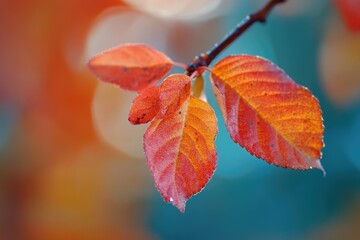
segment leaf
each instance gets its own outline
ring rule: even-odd
[[[187,101],[183,102],[178,112],[168,115],[163,118],[157,118],[151,123],[144,136],[144,146],[147,162],[157,187],[166,202],[170,202],[184,213],[186,201],[192,196],[202,190],[213,174],[216,166],[216,160],[217,156],[214,143],[218,131],[216,117],[214,112],[208,104],[199,99],[189,96]]]
[[[163,83],[160,86],[160,108],[162,116],[164,116],[167,114],[171,114],[178,110],[182,106],[185,101],[187,101],[191,93],[191,79],[189,76],[182,74],[174,74],[165,79]]]
[[[88,63],[89,68],[100,80],[118,85],[122,88],[133,91],[140,91],[155,84],[157,82],[162,78],[172,69],[173,63],[167,56],[145,44],[122,44],[117,47],[110,49],[99,54],[90,59]]]
[[[159,111],[159,88],[160,87],[156,86],[144,90],[134,99],[132,107],[131,107],[128,119],[130,123],[134,124],[134,125],[147,123],[148,122],[152,120]]]
[[[324,129],[322,121],[322,113],[317,100],[307,89],[295,83],[279,68],[267,60],[258,57],[247,55],[238,55],[225,58],[216,64],[212,70],[213,88],[224,117],[226,125],[232,139],[252,154],[274,165],[296,169],[322,168],[320,162]]]

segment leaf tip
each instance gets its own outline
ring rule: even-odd
[[[181,213],[184,214],[185,212],[185,206],[181,208],[178,208]]]
[[[130,116],[129,115],[128,120],[132,125],[140,125],[140,118],[134,119],[134,118]]]
[[[317,160],[317,163],[318,167],[317,168],[321,170],[323,174],[323,177],[326,177],[326,172],[320,161],[320,160],[321,159]]]
[[[163,195],[165,203],[170,203],[174,206],[182,213],[186,212],[185,211],[186,201],[186,199],[178,199],[171,197],[164,197]]]
[[[170,202],[182,213],[186,212],[185,211],[185,209],[186,201],[176,202],[174,202],[172,198],[170,198]]]
[[[306,170],[311,169],[309,170],[313,169],[317,169],[321,170],[322,174],[323,172],[323,177],[326,177],[326,171],[322,165],[320,161],[320,159],[316,160],[314,164],[306,168],[301,169],[304,170]]]

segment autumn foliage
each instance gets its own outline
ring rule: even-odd
[[[153,85],[171,70],[172,64],[171,60],[163,54],[152,48],[146,45],[140,45],[126,44],[109,50],[102,53],[98,56],[90,60],[89,64],[95,75],[103,81],[116,84],[122,88],[133,91],[140,91],[148,87]]]
[[[324,132],[320,107],[316,98],[305,88],[295,83],[280,69],[269,61],[258,57],[247,55],[228,56],[213,67],[211,76],[214,86],[214,90],[224,117],[226,125],[232,139],[252,154],[277,166],[292,168],[296,169],[321,168],[320,159],[321,155],[320,150],[323,146],[322,136]]]
[[[183,213],[187,199],[203,189],[212,176],[216,167],[217,155],[215,148],[215,140],[218,132],[216,116],[209,104],[198,98],[203,86],[201,75],[203,70],[196,70],[191,74],[176,74],[168,76],[160,85],[156,85],[171,69],[174,64],[168,57],[147,45],[141,44],[124,44],[94,56],[88,63],[89,68],[99,79],[116,85],[122,88],[139,92],[129,113],[129,121],[133,124],[143,124],[151,122],[144,135],[144,149],[148,166],[154,179],[156,186],[166,202],[171,202]],[[262,58],[249,55],[237,55],[224,58],[211,69],[211,83],[231,138],[252,154],[274,165],[294,169],[322,168],[320,161],[324,130],[321,110],[317,100],[308,89],[297,84],[279,68],[269,61]]]

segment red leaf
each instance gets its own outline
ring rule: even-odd
[[[122,88],[133,91],[140,91],[153,85],[160,80],[171,70],[173,63],[167,56],[145,44],[124,44],[103,52],[95,56],[89,60],[88,65],[89,68],[100,80],[118,85]]]
[[[159,111],[159,88],[160,87],[156,86],[144,90],[134,99],[128,118],[129,122],[135,125],[139,124],[143,124],[148,122],[152,120]]]
[[[318,168],[322,169],[320,162],[324,129],[322,121],[322,113],[317,100],[307,89],[295,83],[280,69],[269,61],[258,57],[246,55],[238,55],[225,58],[214,66],[211,76],[214,85],[213,87],[224,117],[226,125],[232,139],[252,154],[277,166],[299,169]]]
[[[213,174],[216,166],[216,154],[214,142],[217,134],[217,128],[216,117],[211,107],[206,103],[199,99],[188,96],[187,101],[184,101],[180,107],[178,112],[172,114],[168,114],[163,118],[157,118],[151,123],[144,136],[144,149],[146,154],[147,162],[158,189],[166,202],[170,202],[184,213],[186,201],[192,196],[202,190]]]
[[[191,78],[183,74],[175,74],[170,76],[164,80],[160,87],[160,108],[162,116],[164,116],[167,114],[171,114],[178,110],[182,106],[185,101],[187,101],[191,93]]]

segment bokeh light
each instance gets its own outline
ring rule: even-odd
[[[120,151],[127,154],[132,157],[140,159],[144,159],[144,155],[142,145],[143,140],[142,135],[146,129],[146,125],[138,126],[131,125],[128,121],[128,115],[132,102],[136,95],[136,93],[132,93],[104,83],[102,83],[97,87],[93,101],[93,117],[95,126],[100,136],[102,136],[106,142],[113,146]]]
[[[330,100],[336,105],[349,105],[360,99],[360,70],[359,66],[360,58],[360,34],[349,31],[340,20],[339,18],[334,18],[327,24],[325,31],[324,40],[320,54],[321,80],[325,91]]]
[[[225,6],[231,0],[200,0],[196,1],[188,0],[150,0],[126,0],[124,1],[143,11],[159,17],[168,19],[173,20],[187,20],[191,21],[198,20],[202,20],[217,15],[222,11],[218,11]]]

